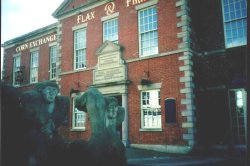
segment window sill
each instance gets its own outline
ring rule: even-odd
[[[146,59],[155,58],[153,57],[157,57],[161,54],[157,53],[154,53],[156,54],[143,55],[139,55],[139,57],[141,60]]]
[[[79,132],[86,131],[86,128],[81,128],[83,129],[70,129],[70,131],[75,132]]]
[[[21,85],[19,84],[12,84],[13,86],[17,88],[21,87]]]
[[[178,127],[177,122],[173,123],[166,123],[166,127],[177,127],[177,125]]]
[[[94,67],[88,67],[90,68],[81,69],[77,69],[69,71],[66,71],[59,74],[57,75],[60,76],[70,74],[72,74],[85,71],[89,71],[94,69]]]
[[[39,83],[40,82],[35,82],[37,83],[29,83],[17,85],[14,85],[12,84],[14,87],[19,88],[30,86],[33,86]]]
[[[162,130],[162,128],[140,128],[139,131],[146,132],[161,132]]]
[[[37,82],[30,82],[29,84],[31,85],[39,83],[39,81],[35,81]]]

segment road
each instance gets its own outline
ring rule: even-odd
[[[143,150],[132,148],[128,148],[126,152],[127,153],[127,157],[128,165],[131,166],[246,166],[245,160],[245,156],[240,154],[236,155],[230,155],[232,156],[220,154],[212,155],[200,155],[196,154],[188,155],[175,155],[145,150]]]

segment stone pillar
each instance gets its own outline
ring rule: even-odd
[[[195,111],[196,109],[194,100],[195,102],[194,87],[195,89],[194,81],[193,62],[192,58],[193,56],[193,52],[191,46],[192,41],[191,34],[191,27],[190,25],[191,21],[189,4],[189,0],[177,0],[176,3],[176,7],[178,7],[181,9],[176,13],[176,17],[180,19],[180,23],[179,21],[176,26],[180,28],[181,28],[181,32],[178,33],[177,36],[180,39],[182,39],[182,43],[178,44],[178,48],[181,49],[185,50],[182,56],[179,57],[179,61],[185,62],[182,64],[184,65],[179,67],[179,71],[183,72],[184,76],[180,78],[180,83],[184,84],[184,86],[180,91],[181,94],[184,94],[184,96],[181,100],[181,104],[185,106],[185,110],[181,110],[181,115],[187,119],[186,122],[182,122],[182,128],[186,129],[186,131],[183,135],[183,139],[187,141],[188,145],[192,147],[196,144],[196,125],[195,127],[196,120]]]
[[[1,78],[3,81],[4,82],[9,80],[6,80],[6,66],[7,56],[7,52],[5,51],[5,47],[4,49],[3,62],[2,74],[1,72],[2,76],[1,74],[2,77]]]
[[[125,110],[125,114],[123,123],[122,124],[122,141],[125,147],[128,147],[129,145],[128,126],[129,128],[128,121],[128,95],[127,93],[123,93],[122,96],[122,106]]]
[[[61,72],[62,62],[61,60],[62,56],[62,47],[61,43],[62,37],[62,23],[59,21],[58,20],[57,27],[57,39],[56,37],[57,43],[57,49],[56,64],[56,81],[58,85],[60,90],[59,91],[58,95],[61,95],[61,77],[60,75],[62,71]]]

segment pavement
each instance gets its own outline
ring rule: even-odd
[[[246,155],[242,154],[243,153],[231,154],[232,155],[218,153],[200,154],[190,154],[182,155],[163,153],[154,151],[138,149],[134,148],[127,148],[126,150],[126,154],[128,165],[129,166],[247,166],[246,161]]]

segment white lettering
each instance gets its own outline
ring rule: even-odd
[[[95,18],[95,11],[88,13],[85,15],[78,15],[77,18],[77,24],[86,22]]]
[[[131,0],[127,0],[126,3],[128,8],[130,5]]]
[[[24,51],[24,50],[38,46],[46,43],[51,42],[56,40],[56,35],[54,34],[46,37],[42,38],[41,38],[37,40],[32,41],[28,43],[21,45],[17,47],[16,48],[16,52]]]
[[[95,11],[94,11],[92,13],[91,11],[91,16],[94,20],[95,16],[94,15]]]
[[[129,7],[131,5],[136,5],[141,3],[144,2],[149,1],[147,0],[127,0],[126,2],[126,6]]]
[[[77,18],[77,24],[81,23],[80,22],[81,19],[82,21],[82,15],[78,15]]]
[[[18,52],[28,49],[29,47],[28,43],[21,45],[16,48],[16,52]]]
[[[109,15],[113,13],[114,13],[115,6],[114,2],[111,2],[106,5],[104,10],[105,10],[107,15]]]

